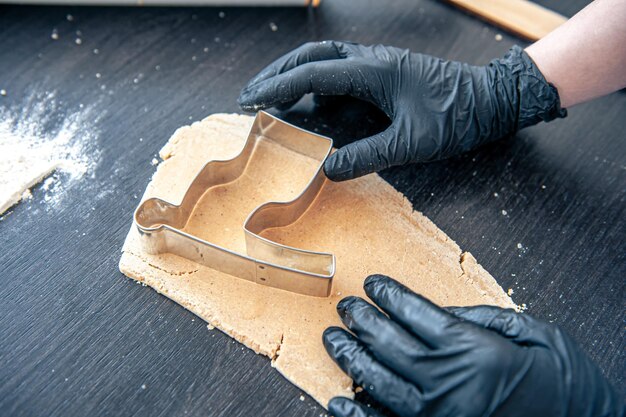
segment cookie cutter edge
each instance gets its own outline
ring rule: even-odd
[[[264,285],[309,296],[328,297],[332,289],[332,283],[336,268],[336,259],[332,253],[305,250],[278,243],[260,236],[263,231],[271,228],[288,226],[298,220],[312,205],[322,188],[326,178],[323,169],[324,162],[332,152],[333,139],[299,128],[262,111],[257,113],[243,148],[236,157],[225,160],[212,160],[207,162],[192,181],[179,204],[175,204],[155,197],[142,201],[135,211],[133,218],[139,232],[142,247],[150,254],[171,253],[233,276]],[[319,164],[311,179],[300,194],[290,201],[271,201],[260,204],[247,217],[243,224],[246,246],[246,254],[231,250],[183,231],[199,201],[209,188],[229,183],[243,175],[260,138],[272,141],[287,148],[318,160]]]

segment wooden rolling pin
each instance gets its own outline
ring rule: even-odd
[[[535,41],[543,37],[565,22],[567,18],[546,8],[526,0],[444,0],[461,8],[506,30],[529,40]]]

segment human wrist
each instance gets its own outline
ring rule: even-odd
[[[518,46],[513,46],[503,58],[496,59],[490,62],[487,67],[487,72],[492,88],[493,100],[497,103],[494,121],[496,127],[492,130],[502,135],[513,134],[519,130],[536,124],[542,121],[547,122],[567,116],[567,110],[562,108],[558,91],[555,86],[548,82],[539,69],[527,53]]]

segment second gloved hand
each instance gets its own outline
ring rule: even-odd
[[[488,417],[521,417],[532,416],[573,417],[622,416],[625,410],[622,400],[601,375],[599,370],[558,327],[508,309],[490,306],[462,307],[442,309],[388,277],[375,275],[366,279],[364,287],[367,294],[386,314],[362,299],[349,296],[336,306],[343,322],[353,334],[336,327],[327,329],[324,334],[324,346],[337,364],[375,399],[400,417]],[[330,401],[329,410],[334,417],[355,417],[378,416],[374,411],[354,401],[339,397]]]
[[[241,92],[239,102],[242,109],[252,111],[291,104],[307,93],[322,95],[347,95],[373,103],[385,112],[392,121],[391,127],[379,134],[356,141],[341,148],[328,159],[324,168],[327,176],[333,180],[346,180],[392,166],[443,159],[469,150],[484,143],[509,135],[526,126],[564,116],[565,112],[561,110],[557,90],[548,84],[527,54],[515,46],[504,58],[492,61],[488,66],[473,66],[383,45],[367,46],[343,42],[327,41],[306,44],[282,57],[260,72]]]

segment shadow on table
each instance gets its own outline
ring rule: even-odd
[[[512,139],[493,142],[468,153],[445,160],[422,164],[412,164],[402,167],[394,167],[380,172],[381,176],[409,199],[416,208],[425,212],[435,200],[423,197],[443,188],[462,191],[463,197],[472,200],[479,196],[490,195],[501,187],[517,189],[521,193],[531,188],[540,188],[543,180],[556,177],[560,178],[559,191],[551,190],[553,198],[565,195],[569,199],[601,197],[602,190],[592,174],[594,167],[577,164],[575,171],[556,164],[553,156],[544,154],[538,143],[535,132],[523,131]],[[377,133],[387,128],[390,124],[389,118],[372,104],[347,97],[314,97],[310,95],[305,97],[292,108],[285,111],[270,110],[276,115],[293,124],[333,138],[336,147],[341,147],[348,143]],[[531,204],[544,205],[542,198],[526,201],[528,211],[541,210]],[[558,223],[562,213],[556,212],[553,220]]]

